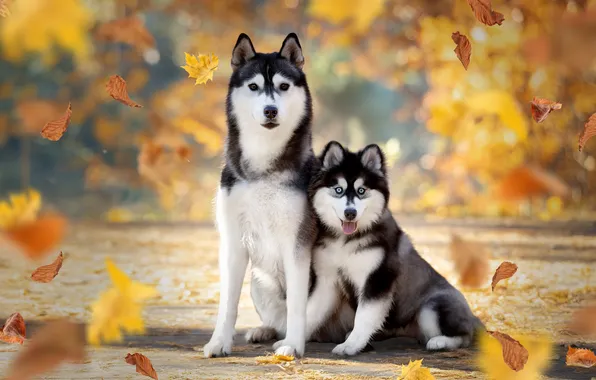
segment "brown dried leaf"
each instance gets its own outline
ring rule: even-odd
[[[45,124],[40,134],[45,138],[52,141],[58,141],[63,135],[68,127],[71,119],[72,113],[71,103],[69,102],[68,108],[63,116],[56,120],[51,121]]]
[[[106,89],[109,95],[116,100],[128,106],[132,107],[141,108],[142,106],[138,104],[131,100],[127,92],[126,83],[123,78],[117,75],[112,75],[106,85]]]
[[[569,346],[568,351],[566,357],[566,365],[569,366],[581,367],[586,368],[590,368],[596,365],[596,356],[592,350],[586,349],[582,349],[576,348]]]
[[[579,335],[586,336],[596,336],[596,305],[592,305],[581,309],[577,311],[573,314],[571,323],[569,325],[569,330],[574,333]]]
[[[469,39],[464,35],[459,33],[459,32],[452,33],[452,39],[457,46],[454,50],[458,58],[466,70],[469,66],[471,54],[471,45]]]
[[[125,358],[126,363],[133,365],[136,365],[136,372],[143,375],[150,377],[156,380],[158,380],[157,374],[152,365],[151,361],[145,356],[139,353],[129,354]]]
[[[0,0],[0,16],[5,17],[9,16],[11,14],[7,4],[7,0]]]
[[[133,16],[134,17],[127,17],[105,23],[99,26],[94,37],[101,41],[123,43],[130,45],[142,51],[155,46],[155,40],[153,36],[146,28],[142,21],[138,18]]]
[[[503,358],[505,363],[512,369],[517,372],[523,369],[529,358],[529,354],[526,348],[522,346],[520,342],[514,339],[508,335],[497,331],[487,331],[488,333],[499,341],[502,347]]]
[[[596,113],[590,116],[584,127],[583,131],[579,137],[579,151],[581,152],[583,149],[585,145],[592,137],[596,135]]]
[[[494,274],[492,280],[491,286],[493,291],[499,281],[510,278],[517,272],[518,266],[513,263],[505,261],[499,265]]]
[[[64,236],[67,224],[66,219],[58,214],[46,214],[41,216],[36,220],[32,222],[18,225],[5,231],[6,236],[21,248],[28,257],[34,259],[40,258],[46,254],[60,242]]]
[[[33,272],[31,276],[32,280],[37,282],[48,283],[52,281],[56,277],[60,270],[62,266],[64,256],[62,252],[58,256],[53,263],[39,267]]]
[[[485,284],[489,274],[489,253],[483,245],[476,243],[465,241],[458,235],[453,234],[450,246],[451,258],[460,277],[460,283],[464,286],[478,288]]]
[[[545,99],[541,98],[534,97],[531,103],[531,113],[534,120],[538,123],[544,121],[550,112],[554,110],[558,110],[562,108],[562,104]]]
[[[18,353],[8,372],[8,379],[13,380],[26,380],[43,373],[50,371],[63,361],[75,362],[78,363],[83,362],[85,358],[85,352],[84,348],[85,342],[84,329],[79,325],[64,319],[59,319],[48,323],[37,331],[29,341],[25,348]]]
[[[496,24],[501,25],[504,20],[504,15],[498,12],[492,10],[491,0],[468,0],[468,3],[472,9],[474,13],[477,20],[486,25],[491,26]]]
[[[0,332],[0,341],[8,343],[14,343],[23,344],[26,334],[26,329],[25,322],[23,318],[20,313],[14,313],[7,319]]]

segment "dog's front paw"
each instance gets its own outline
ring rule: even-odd
[[[246,333],[245,338],[248,343],[259,343],[269,341],[275,339],[277,335],[277,333],[275,329],[271,327],[261,326],[262,327],[252,328]]]
[[[206,358],[219,357],[230,355],[232,350],[232,345],[233,339],[226,339],[222,337],[217,337],[213,336],[209,342],[203,348],[203,353]]]
[[[362,347],[357,347],[348,343],[344,342],[344,343],[337,345],[332,351],[333,354],[341,356],[350,356],[358,354],[362,349]]]
[[[276,355],[292,356],[303,357],[305,349],[304,343],[300,344],[296,344],[285,339],[277,342],[272,345]]]

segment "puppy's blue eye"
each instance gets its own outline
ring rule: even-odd
[[[360,187],[359,189],[358,187],[357,193],[360,195],[364,195],[366,191],[366,189],[362,187]]]
[[[339,195],[343,193],[343,188],[338,186],[339,187],[335,187],[335,189],[334,187],[335,193]]]
[[[253,83],[252,84],[248,84],[250,85],[248,86],[251,91],[257,91],[258,89],[259,88],[257,84]]]

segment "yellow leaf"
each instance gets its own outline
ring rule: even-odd
[[[41,197],[40,193],[30,188],[27,192],[16,194],[9,194],[9,201],[0,201],[0,228],[7,229],[18,225],[36,220],[41,206]]]
[[[541,378],[541,374],[548,368],[551,355],[552,355],[552,343],[547,337],[525,336],[511,336],[520,342],[527,350],[529,355],[528,360],[523,369],[517,372],[513,370],[504,362],[502,352],[502,347],[498,340],[485,333],[481,333],[479,341],[479,352],[477,358],[478,365],[488,378],[496,380],[536,380]]]
[[[144,333],[144,322],[142,318],[142,305],[145,300],[158,294],[154,288],[132,280],[109,259],[106,259],[107,271],[114,286],[102,294],[92,306],[92,317],[87,329],[87,341],[93,345],[98,345],[102,342],[120,342],[122,338],[122,331],[130,333]]]
[[[422,367],[422,359],[411,362],[411,360],[407,366],[403,365],[401,367],[401,374],[398,378],[398,380],[433,380],[435,379],[428,368]]]
[[[200,54],[196,57],[193,55],[185,53],[186,66],[180,66],[189,74],[189,78],[196,78],[195,84],[204,84],[209,80],[213,80],[213,73],[218,67],[219,59],[216,55],[212,53],[208,55]]]
[[[295,360],[294,356],[287,355],[283,355],[273,354],[275,355],[271,355],[256,357],[256,360],[257,364],[278,364],[286,362],[291,362]]]

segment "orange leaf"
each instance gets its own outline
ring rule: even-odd
[[[465,286],[478,288],[484,285],[488,277],[489,271],[489,254],[484,246],[479,244],[465,241],[459,236],[454,234],[451,241],[450,248],[451,256],[456,269],[459,274],[461,284]]]
[[[25,254],[30,258],[35,259],[45,255],[50,250],[54,248],[62,239],[65,233],[67,223],[65,218],[56,214],[48,214],[40,216],[37,220],[27,223],[18,225],[7,230],[5,235],[23,249]]]
[[[497,331],[487,331],[488,333],[499,341],[502,347],[502,351],[504,362],[512,369],[517,372],[523,369],[529,358],[529,354],[526,348],[522,346],[520,342],[514,339],[508,335]]]
[[[72,113],[71,103],[69,103],[68,107],[64,115],[58,119],[53,121],[46,123],[41,132],[42,137],[52,141],[58,141],[63,135],[68,127],[71,119]]]
[[[596,365],[596,356],[592,350],[586,349],[580,349],[569,346],[568,351],[566,357],[566,365],[569,366],[581,367],[586,368],[590,368]]]
[[[581,309],[575,312],[572,317],[572,320],[569,326],[569,330],[575,334],[592,336],[596,336],[596,305],[592,305]]]
[[[535,165],[523,165],[512,170],[500,180],[495,189],[495,195],[504,200],[515,201],[529,198],[533,196],[542,195],[546,194],[563,197],[567,197],[570,191],[569,186],[555,175]]]
[[[457,46],[454,51],[462,64],[467,71],[468,66],[469,66],[471,54],[471,45],[469,39],[465,35],[458,33],[460,32],[452,33],[452,39]]]
[[[143,375],[150,377],[156,380],[158,380],[157,374],[152,365],[150,360],[145,356],[139,353],[129,354],[125,358],[126,363],[133,365],[136,365],[136,372]]]
[[[468,3],[472,9],[474,13],[477,20],[486,25],[491,26],[496,24],[501,25],[504,20],[503,14],[493,11],[492,10],[491,0],[468,0]]]
[[[45,283],[49,283],[56,277],[62,266],[63,260],[63,254],[61,251],[59,255],[53,263],[37,268],[32,274],[31,277],[33,281]]]
[[[579,138],[579,151],[581,152],[583,149],[585,145],[592,137],[596,135],[596,113],[592,115],[591,115],[588,120],[585,124],[584,129]]]
[[[127,92],[126,83],[123,78],[117,75],[112,75],[106,85],[106,89],[109,95],[116,100],[128,106],[132,107],[141,108],[142,106],[138,104],[131,100]]]
[[[531,103],[531,113],[534,120],[538,123],[544,121],[550,112],[554,110],[558,110],[562,108],[562,104],[551,101],[546,99],[534,97]]]
[[[23,344],[26,334],[26,328],[24,320],[20,313],[13,313],[6,321],[2,328],[0,332],[0,341],[3,341],[7,343],[14,343]]]
[[[50,322],[38,330],[28,342],[28,344],[18,353],[9,370],[7,378],[11,380],[23,380],[32,379],[33,377],[51,370],[64,361],[75,362],[79,363],[84,361],[85,357],[84,344],[85,344],[84,333],[84,329],[79,325],[64,319],[58,319]]]
[[[125,43],[134,47],[140,50],[144,50],[155,46],[155,40],[152,34],[147,30],[140,18],[134,17],[127,17],[105,23],[99,26],[95,35],[96,38],[101,41]]]
[[[499,281],[512,277],[516,272],[518,268],[516,264],[509,262],[505,261],[499,265],[494,274],[492,280],[491,286],[493,291]]]

